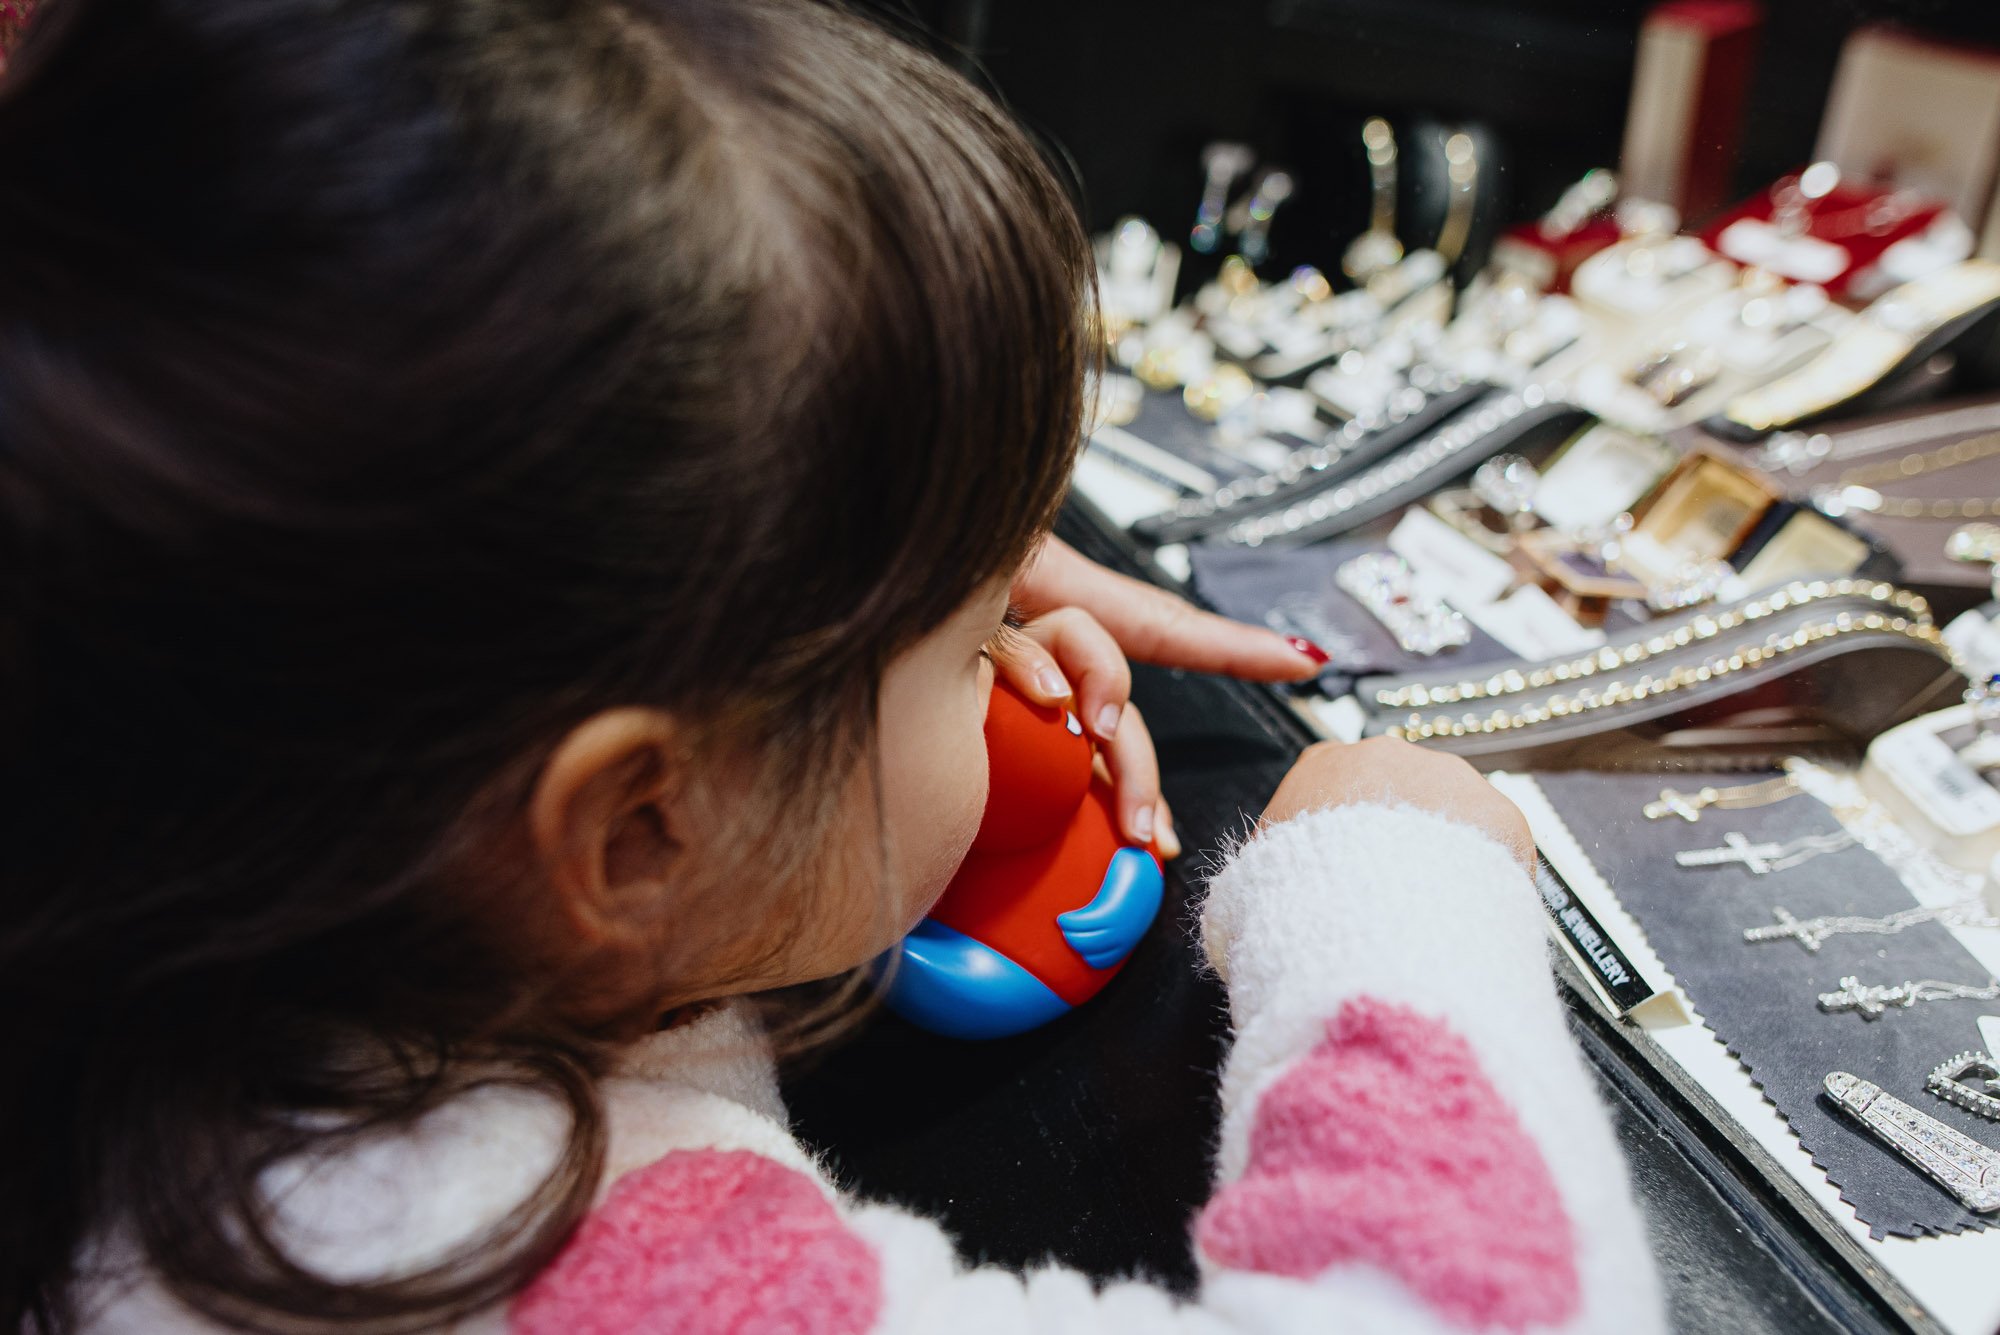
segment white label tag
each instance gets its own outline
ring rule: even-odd
[[[1469,604],[1490,602],[1500,597],[1515,580],[1515,572],[1507,561],[1477,544],[1419,505],[1408,509],[1388,538],[1388,546],[1418,573],[1425,588],[1462,610]]]
[[[1534,509],[1555,528],[1565,530],[1583,529],[1607,522],[1636,503],[1676,461],[1671,449],[1621,430],[1599,424],[1574,441],[1545,472],[1533,498]]]
[[[1361,740],[1368,720],[1366,713],[1352,695],[1345,695],[1330,700],[1323,697],[1307,697],[1306,706],[1311,715],[1327,736],[1336,741],[1350,744]]]
[[[2000,794],[1936,735],[1919,727],[1905,727],[1886,732],[1869,748],[1868,757],[1886,777],[1945,832],[1958,838],[2000,827]]]
[[[1528,584],[1500,601],[1460,609],[1480,630],[1523,659],[1536,660],[1582,654],[1603,646],[1606,638],[1602,632],[1580,626],[1541,588]]]
[[[1772,271],[1788,278],[1823,285],[1838,277],[1852,262],[1849,252],[1843,248],[1811,236],[1789,237],[1769,223],[1755,219],[1740,219],[1724,229],[1718,238],[1718,248],[1732,259]]]
[[[1206,327],[1207,332],[1217,345],[1239,360],[1244,360],[1258,355],[1265,350],[1263,338],[1254,330],[1232,320],[1224,318],[1211,320]]]

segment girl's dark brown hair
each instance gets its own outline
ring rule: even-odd
[[[594,1086],[604,1036],[564,1018],[483,924],[478,897],[446,889],[483,822],[508,815],[508,786],[573,725],[606,706],[645,702],[727,722],[732,738],[768,759],[770,806],[806,830],[865,750],[883,663],[1021,558],[1053,515],[1079,434],[1088,257],[1071,205],[1029,144],[988,101],[928,57],[839,10],[783,0],[51,0],[0,80],[0,1043],[0,1326],[56,1333],[76,1325],[77,1257],[102,1236],[127,1238],[180,1298],[220,1322],[277,1330],[414,1330],[494,1301],[560,1246],[595,1187],[604,1136]],[[557,1096],[575,1118],[563,1162],[493,1237],[423,1273],[373,1284],[336,1284],[293,1263],[268,1227],[257,1177],[275,1159],[412,1118],[458,1090],[470,1069]]]

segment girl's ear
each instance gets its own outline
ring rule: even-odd
[[[543,883],[553,892],[558,910],[585,951],[639,947],[657,939],[671,869],[686,850],[674,803],[689,778],[689,762],[675,718],[660,710],[630,707],[605,711],[577,726],[560,742],[540,771],[527,811],[528,831]]]

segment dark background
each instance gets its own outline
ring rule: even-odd
[[[1511,221],[1538,215],[1585,169],[1616,165],[1645,0],[875,0],[872,4],[969,68],[1072,166],[1093,231],[1135,212],[1175,237],[1188,227],[1201,190],[1200,148],[1209,141],[1234,138],[1254,145],[1264,160],[1292,167],[1299,189],[1273,227],[1274,269],[1297,263],[1333,264],[1345,240],[1366,226],[1367,178],[1357,132],[1369,114],[1391,118],[1413,169],[1425,135],[1466,122],[1481,134],[1493,216]],[[1810,153],[1841,41],[1857,25],[1882,21],[1932,35],[2000,48],[2000,4],[1992,0],[1768,0],[1737,179],[1744,195],[1800,164]],[[1409,244],[1427,242],[1426,185],[1405,170],[1404,231]]]

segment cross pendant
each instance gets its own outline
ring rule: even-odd
[[[1722,866],[1738,862],[1754,875],[1764,875],[1772,870],[1770,860],[1782,854],[1783,846],[1773,843],[1752,843],[1740,832],[1731,832],[1724,837],[1724,848],[1681,851],[1675,855],[1676,863],[1684,868]]]
[[[1643,807],[1643,814],[1649,819],[1658,820],[1671,815],[1678,816],[1691,823],[1698,821],[1701,808],[1697,803],[1698,795],[1684,794],[1672,788],[1666,788],[1661,791],[1658,800],[1647,804]]]
[[[1800,920],[1783,906],[1775,906],[1773,912],[1777,920],[1776,924],[1751,929],[1745,932],[1745,940],[1761,942],[1787,938],[1796,939],[1808,952],[1817,953],[1829,935],[1822,920]]]

